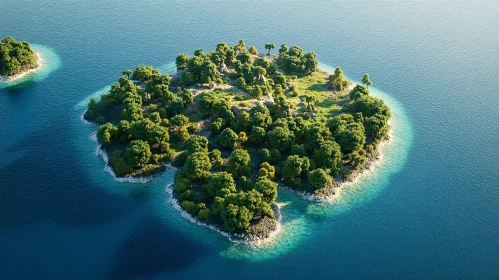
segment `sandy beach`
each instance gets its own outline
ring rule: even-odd
[[[8,82],[12,82],[22,78],[29,74],[36,72],[42,69],[44,64],[44,60],[42,56],[41,56],[39,52],[35,52],[35,54],[37,58],[37,67],[35,68],[29,69],[29,70],[19,74],[10,76],[4,76],[0,75],[0,81]]]

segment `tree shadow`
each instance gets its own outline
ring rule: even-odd
[[[109,277],[111,279],[135,279],[160,273],[161,272],[176,271],[189,266],[196,262],[202,255],[206,254],[206,248],[201,244],[185,238],[181,234],[174,230],[165,226],[161,220],[153,214],[140,225],[135,233],[125,241],[122,247],[118,249],[116,255],[113,259],[113,263]]]

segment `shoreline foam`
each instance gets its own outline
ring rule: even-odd
[[[386,138],[380,142],[376,151],[371,155],[366,163],[362,165],[361,169],[352,174],[346,181],[334,181],[331,187],[333,191],[331,195],[322,196],[304,191],[295,190],[289,187],[279,183],[278,188],[289,190],[297,196],[307,201],[323,203],[331,203],[341,197],[341,191],[347,187],[353,187],[362,180],[372,174],[377,166],[381,164],[383,157],[381,150],[392,140],[392,134],[393,130],[391,127]],[[183,209],[174,195],[173,183],[166,185],[166,192],[171,196],[168,200],[174,209],[178,211],[183,218],[193,223],[210,229],[219,233],[230,241],[236,243],[240,243],[252,246],[257,246],[271,243],[282,230],[282,223],[281,225],[282,216],[279,205],[274,203],[278,210],[274,211],[277,216],[276,221],[276,228],[266,237],[251,238],[243,234],[232,234],[224,231],[215,225],[206,223],[194,217]],[[130,176],[118,177],[116,175],[108,163],[109,159],[107,154],[98,143],[96,131],[91,134],[91,139],[98,144],[96,151],[96,155],[102,157],[106,164],[104,170],[113,176],[114,179],[119,182],[140,183],[148,183],[157,176],[152,176],[140,178]],[[80,116],[81,121],[85,124],[95,124],[84,119],[84,115],[86,110]],[[169,163],[164,165],[169,169],[178,170]],[[349,89],[350,91],[357,83],[351,83]],[[326,72],[326,69],[320,69]]]
[[[222,230],[217,226],[212,224],[206,223],[194,217],[183,209],[179,203],[178,199],[174,195],[173,183],[171,183],[166,186],[166,191],[170,196],[169,200],[168,200],[174,209],[178,211],[184,219],[189,221],[194,224],[208,228],[219,233],[230,241],[234,243],[240,243],[245,244],[251,246],[257,246],[265,244],[269,242],[275,238],[281,230],[282,228],[280,221],[283,215],[280,212],[280,206],[274,204],[277,209],[275,214],[279,217],[276,220],[276,229],[271,232],[268,236],[263,238],[259,237],[250,237],[246,235],[242,234],[235,234],[227,232]]]

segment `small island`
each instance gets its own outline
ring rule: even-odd
[[[365,168],[377,156],[379,143],[388,138],[390,111],[383,101],[370,95],[368,88],[372,83],[367,73],[357,85],[346,80],[341,69],[337,68],[331,75],[319,69],[316,54],[312,52],[304,53],[301,47],[282,44],[276,54],[271,54],[275,44],[265,44],[266,53],[260,55],[255,46],[247,47],[243,39],[237,45],[229,46],[223,42],[217,45],[215,51],[196,50],[192,56],[181,54],[176,58],[177,73],[171,77],[151,67],[139,66],[133,71],[124,69],[121,77],[99,101],[91,99],[83,118],[100,125],[97,133],[100,146],[109,156],[109,165],[119,177],[137,178],[160,174],[169,162],[177,168],[173,185],[173,198],[179,207],[197,221],[228,233],[236,239],[250,241],[265,239],[278,229],[279,207],[274,203],[280,186],[322,201],[333,196],[341,184]]]
[[[20,42],[11,37],[5,37],[0,43],[0,80],[11,81],[15,80],[32,71],[34,71],[40,68],[39,57],[31,48],[28,42]]]

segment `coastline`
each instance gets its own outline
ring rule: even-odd
[[[255,236],[251,237],[244,234],[234,234],[224,231],[215,225],[206,223],[201,221],[184,210],[182,208],[178,201],[178,199],[174,197],[173,183],[171,183],[166,186],[166,191],[170,196],[169,201],[174,209],[178,211],[183,218],[193,223],[210,229],[217,232],[226,237],[232,242],[236,243],[240,243],[252,246],[258,246],[271,241],[282,229],[280,221],[282,219],[282,215],[280,211],[280,206],[274,203],[272,208],[276,217],[275,228],[269,232],[266,236]],[[98,143],[97,132],[95,131],[90,134],[90,140],[98,144],[94,155],[101,157],[105,163],[104,171],[108,173],[118,182],[124,182],[142,184],[152,181],[157,176],[151,176],[138,178],[132,176],[118,177],[114,171],[109,165],[109,158],[107,154]],[[87,125],[94,125],[94,123],[88,121],[83,117],[87,110],[85,110],[80,116],[80,120]],[[168,163],[163,165],[168,169],[177,170],[179,169]]]
[[[109,158],[106,152],[102,149],[102,145],[98,144],[97,134],[96,130],[90,134],[90,138],[93,142],[97,143],[97,147],[95,153],[95,155],[100,157],[104,160],[105,164],[104,171],[108,173],[118,182],[123,182],[141,184],[147,183],[153,180],[157,175],[150,176],[144,177],[134,177],[132,176],[118,177],[114,171],[109,164]],[[164,164],[165,167],[170,169],[170,168],[175,170],[176,168],[172,166],[168,163],[169,164]],[[82,122],[85,124],[94,124],[87,121],[82,117]]]
[[[272,206],[275,218],[265,218],[258,220],[261,227],[257,230],[249,228],[248,233],[240,234],[226,232],[220,225],[206,222],[192,215],[183,209],[175,191],[172,183],[168,183],[165,188],[170,197],[168,201],[174,209],[178,211],[183,218],[193,223],[210,229],[219,233],[233,243],[239,243],[251,246],[257,246],[270,243],[282,230],[282,226],[281,222],[282,218],[279,205],[275,203]],[[393,129],[390,127],[387,134],[378,144],[378,148],[368,156],[368,160],[351,173],[346,179],[335,179],[330,186],[311,192],[296,190],[281,183],[277,184],[279,188],[289,190],[294,194],[307,201],[322,203],[331,203],[341,198],[341,191],[347,187],[355,187],[359,181],[364,180],[371,175],[377,166],[381,164],[383,157],[382,151],[386,148],[386,144],[391,142]],[[145,177],[138,177],[130,176],[118,177],[109,163],[109,156],[98,142],[97,137],[97,132],[92,132],[90,138],[97,143],[96,155],[102,157],[106,164],[104,171],[110,174],[117,182],[140,183],[147,183],[153,180],[158,174]],[[85,124],[96,124],[85,119],[86,109],[80,116],[81,121]],[[356,83],[351,82],[345,91],[350,91],[354,88]],[[162,164],[169,169],[179,170],[169,164]],[[327,69],[319,69],[327,74]]]
[[[355,184],[369,176],[379,164],[381,164],[383,159],[383,155],[381,151],[387,144],[391,142],[392,136],[392,129],[391,127],[386,137],[381,141],[380,141],[377,149],[374,153],[370,155],[366,163],[361,166],[360,169],[351,174],[349,178],[341,181],[334,180],[332,184],[325,188],[328,194],[324,195],[321,195],[293,189],[285,185],[279,184],[279,188],[288,190],[292,192],[296,195],[305,200],[313,202],[321,202],[330,203],[340,198],[341,189],[342,190],[347,187],[355,187]]]
[[[211,230],[215,231],[219,233],[230,241],[236,243],[240,243],[245,244],[251,246],[259,246],[267,243],[274,239],[281,231],[282,227],[280,221],[282,217],[280,210],[280,206],[274,203],[272,207],[274,214],[277,218],[275,220],[275,228],[268,233],[267,235],[263,236],[249,236],[245,234],[236,234],[227,232],[219,228],[219,226],[201,221],[187,212],[182,208],[174,194],[173,183],[171,183],[166,186],[166,192],[171,196],[168,200],[171,204],[174,209],[179,212],[182,217],[187,220],[194,224],[205,227]]]
[[[13,82],[22,78],[28,75],[39,71],[43,68],[44,64],[44,60],[40,53],[41,52],[34,52],[37,58],[36,65],[37,63],[37,67],[30,69],[26,71],[25,72],[10,76],[4,76],[0,75],[0,81],[7,82]]]

